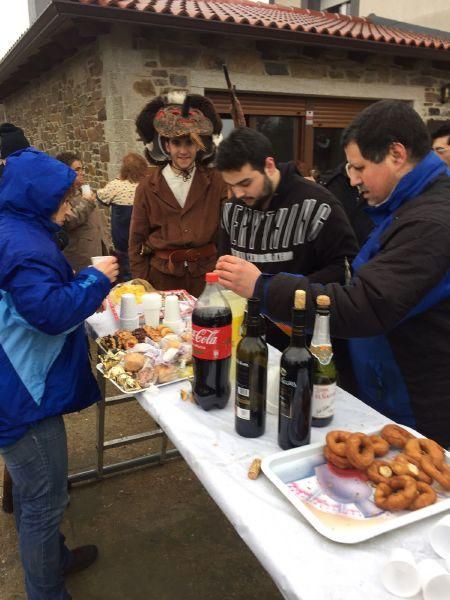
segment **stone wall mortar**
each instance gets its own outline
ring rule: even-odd
[[[157,95],[180,89],[201,93],[209,89],[226,89],[221,66],[225,62],[239,91],[281,94],[317,95],[375,99],[384,97],[411,100],[424,120],[450,119],[450,104],[440,104],[440,89],[448,80],[450,71],[437,68],[437,62],[351,52],[303,48],[294,44],[269,44],[259,41],[208,34],[135,27],[122,25],[113,26],[110,33],[101,35],[96,43],[84,48],[71,59],[65,61],[5,100],[5,117],[23,127],[33,144],[53,154],[63,150],[79,151],[89,170],[89,178],[93,185],[100,185],[117,175],[123,154],[132,151],[143,152],[143,146],[136,136],[134,121],[142,107]]]
[[[105,102],[101,78],[103,66],[97,42],[93,43],[38,78],[31,80],[28,84],[5,100],[5,115],[7,120],[23,128],[33,146],[54,156],[60,152],[69,151],[79,154],[86,166],[86,178],[94,188],[104,184],[107,179],[107,166],[110,160],[109,147],[105,142],[104,127],[106,116]]]

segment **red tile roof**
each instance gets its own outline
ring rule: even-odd
[[[422,48],[430,48],[436,50],[450,50],[450,40],[403,29],[376,24],[366,18],[354,17],[321,11],[280,6],[242,0],[69,0],[74,3],[136,11],[147,11],[168,16],[184,17],[197,20],[225,22],[237,25],[243,25],[259,28],[268,28],[346,38],[362,41],[368,41]]]

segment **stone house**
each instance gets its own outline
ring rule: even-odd
[[[90,181],[96,186],[116,175],[121,158],[128,150],[142,151],[142,143],[135,137],[134,118],[143,105],[156,95],[175,89],[186,89],[211,96],[223,116],[225,133],[230,130],[229,102],[221,66],[226,63],[239,94],[249,125],[265,132],[272,140],[278,160],[294,158],[310,167],[314,164],[323,169],[333,166],[342,158],[338,140],[342,130],[357,112],[377,99],[394,98],[410,101],[425,120],[450,118],[450,105],[447,92],[450,80],[450,39],[375,24],[365,18],[237,0],[40,0],[37,19],[0,63],[0,116],[23,127],[32,144],[52,154],[65,150],[79,151],[90,172]]]

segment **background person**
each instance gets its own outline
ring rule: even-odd
[[[432,134],[432,148],[441,159],[445,162],[448,167],[450,167],[450,122],[446,122],[446,123],[442,125],[436,130]]]
[[[103,255],[102,237],[103,236],[100,211],[96,203],[96,196],[92,191],[88,194],[81,194],[81,187],[84,183],[84,166],[78,155],[70,152],[57,154],[56,159],[62,162],[74,170],[76,175],[72,193],[69,200],[71,210],[64,224],[64,229],[68,235],[68,242],[64,250],[64,255],[76,273],[91,264],[91,257]]]
[[[285,274],[263,275],[250,263],[233,264],[230,259],[221,259],[217,265],[221,284],[246,297],[255,295],[263,299],[264,311],[275,320],[288,321],[295,289],[306,289],[308,299],[308,322],[312,326],[314,298],[321,293],[331,296],[331,334],[337,337],[349,338],[353,367],[358,380],[360,398],[391,419],[414,428],[445,446],[450,446],[450,405],[449,398],[450,376],[450,276],[450,181],[445,164],[432,152],[429,135],[421,118],[406,102],[388,100],[375,103],[358,115],[344,133],[343,141],[352,185],[359,186],[376,227],[352,264],[355,274],[351,285],[344,286],[334,283],[319,285],[308,278]]]
[[[349,177],[346,172],[346,162],[339,165],[335,168],[319,175],[317,182],[329,190],[341,203],[356,236],[359,246],[364,243],[373,228],[373,224],[369,216],[365,210],[365,203],[357,187],[351,185]]]
[[[119,177],[111,181],[103,188],[98,189],[96,193],[99,201],[104,204],[111,205],[111,234],[113,246],[120,263],[121,281],[128,281],[131,277],[128,255],[130,221],[135,197],[136,188],[149,172],[149,165],[143,157],[135,153],[129,153],[123,157]]]
[[[117,259],[108,256],[94,268],[84,269],[75,276],[70,266],[58,248],[53,235],[60,228],[70,208],[69,198],[76,175],[71,168],[41,152],[30,148],[9,157],[0,185],[0,377],[0,452],[13,480],[14,510],[27,592],[29,600],[60,600],[71,599],[64,585],[64,576],[89,566],[97,558],[96,546],[84,546],[71,551],[66,546],[59,528],[67,501],[67,444],[62,414],[77,411],[99,400],[99,391],[89,364],[83,323],[102,303],[118,273]]]
[[[157,165],[137,188],[131,223],[129,253],[132,276],[147,280],[158,290],[185,289],[196,297],[204,290],[204,274],[213,269],[217,258],[217,239],[221,206],[226,194],[226,187],[219,172],[211,166],[215,153],[214,136],[220,134],[222,123],[210,100],[197,94],[157,97],[145,107],[136,119],[137,131],[146,146],[146,156],[151,163]]]
[[[17,151],[30,147],[30,143],[25,136],[23,130],[10,123],[4,123],[0,125],[0,176],[1,178],[7,157]]]

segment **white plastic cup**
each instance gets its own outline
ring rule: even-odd
[[[417,594],[420,590],[421,585],[418,571],[414,557],[409,550],[402,548],[394,548],[391,552],[390,557],[383,567],[381,573],[381,581],[387,591],[394,595],[404,598],[408,598]]]
[[[137,319],[138,321],[138,315],[136,299],[135,295],[130,293],[126,293],[121,296],[120,305],[120,319],[126,320]]]
[[[89,199],[91,196],[92,192],[91,188],[89,184],[84,184],[81,187],[82,198]]]
[[[423,596],[424,600],[449,600],[450,596],[450,575],[439,562],[433,559],[425,559],[417,565],[420,581],[422,586]]]
[[[169,322],[178,322],[181,318],[180,312],[179,301],[177,296],[172,294],[173,295],[168,295],[165,299],[164,319],[164,323]]]
[[[94,267],[97,263],[98,263],[108,257],[102,256],[94,256],[96,257],[91,257],[91,262]]]
[[[429,535],[429,541],[434,551],[441,557],[446,559],[450,559],[450,513],[439,520],[431,529]]]
[[[168,327],[173,330],[172,331],[178,335],[182,334],[185,328],[185,323],[180,317],[180,319],[173,321],[168,321],[164,318],[163,324],[167,327]]]
[[[144,315],[145,324],[152,327],[157,327],[159,324],[162,301],[161,295],[157,293],[150,293],[142,295],[142,303]]]
[[[137,316],[133,318],[124,318],[120,317],[119,322],[119,327],[121,330],[132,331],[140,326],[139,325],[139,317]]]

